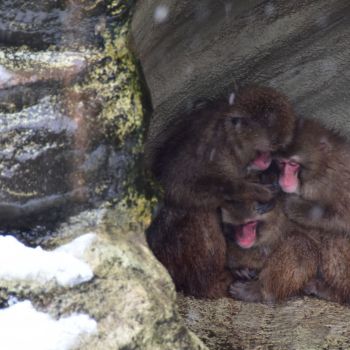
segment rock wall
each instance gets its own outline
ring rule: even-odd
[[[0,5],[0,234],[16,236],[27,245],[41,246],[49,250],[88,232],[94,232],[96,238],[83,257],[93,272],[93,279],[75,286],[61,286],[54,279],[44,282],[31,274],[25,278],[2,276],[0,280],[0,309],[10,307],[13,302],[30,300],[36,309],[46,313],[56,319],[76,313],[85,313],[97,322],[97,333],[88,338],[82,337],[76,349],[143,349],[156,350],[207,349],[200,340],[186,329],[177,311],[175,290],[169,276],[147,248],[143,236],[145,225],[149,220],[153,193],[147,193],[147,181],[143,176],[141,161],[147,116],[137,67],[128,46],[130,22],[134,1],[107,0],[46,0],[40,1],[4,0]],[[31,267],[33,263],[14,253],[11,256]],[[12,267],[19,269],[17,260]],[[10,263],[3,263],[4,271]],[[18,338],[23,330],[18,329]]]
[[[80,1],[25,1],[18,0],[0,2],[0,43],[2,47],[0,51],[0,231],[12,230],[35,231],[40,235],[67,217],[89,207],[97,207],[106,202],[121,203],[131,208],[136,221],[148,222],[151,202],[145,199],[145,185],[139,163],[141,155],[145,124],[140,84],[134,58],[127,46],[129,27],[133,2],[88,0]]]
[[[195,99],[230,92],[237,86],[253,82],[275,87],[288,95],[291,99],[298,113],[305,116],[318,118],[348,134],[350,130],[349,114],[350,104],[349,80],[350,76],[350,48],[348,44],[350,37],[350,3],[345,0],[292,1],[238,0],[205,0],[201,1],[181,0],[146,0],[137,2],[137,7],[132,23],[132,35],[135,52],[141,63],[150,92],[154,109],[154,114],[149,134],[148,156],[151,157],[154,144],[161,141],[177,113],[191,105]]]

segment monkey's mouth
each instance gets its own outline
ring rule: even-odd
[[[258,221],[251,221],[249,222],[244,224],[237,227],[236,226],[235,233],[235,239],[237,244],[242,248],[247,249],[251,248],[254,244],[256,240],[257,236],[257,231]]]
[[[255,159],[251,162],[251,168],[255,170],[259,170],[263,171],[267,169],[271,164],[272,160],[271,153],[268,151],[257,151]]]

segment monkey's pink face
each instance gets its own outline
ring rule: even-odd
[[[248,249],[252,247],[256,241],[257,237],[257,229],[258,221],[251,221],[247,223],[246,223],[235,228],[235,240],[236,242],[241,248]]]
[[[263,171],[267,169],[271,164],[272,160],[271,153],[267,151],[263,152],[264,151],[257,151],[256,158],[251,162],[250,167],[251,169],[256,170]]]
[[[279,184],[283,191],[287,193],[298,193],[300,185],[299,182],[299,178],[300,164],[293,159],[279,159],[278,164],[280,169]]]

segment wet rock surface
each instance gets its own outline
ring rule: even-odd
[[[96,233],[96,238],[85,252],[83,258],[93,270],[93,280],[71,287],[60,286],[53,280],[47,283],[25,279],[0,280],[0,309],[8,307],[13,301],[31,300],[36,310],[49,313],[55,320],[76,313],[85,314],[97,321],[97,334],[82,338],[78,349],[206,349],[199,339],[186,329],[177,311],[175,290],[165,270],[154,258],[144,242],[143,231],[149,219],[153,195],[143,174],[141,162],[147,117],[138,71],[128,46],[129,28],[133,1],[108,1],[92,0],[74,1],[3,1],[0,5],[0,152],[0,234],[14,236],[27,245],[33,247],[41,246],[47,250],[55,249],[86,233]]]
[[[75,39],[78,38],[81,43],[89,44],[96,40],[95,32],[94,28],[99,15],[103,15],[105,9],[104,2],[100,1],[79,1],[71,2],[71,6],[67,6],[67,2],[62,0],[26,1],[19,0],[15,1],[3,0],[0,5],[1,20],[0,31],[0,40],[2,44],[10,46],[17,46],[26,45],[34,49],[43,49],[47,48],[51,45],[75,45],[76,41],[68,40],[69,36]]]
[[[130,20],[133,2],[86,0],[80,1],[17,1],[11,2],[5,1],[0,4],[0,43],[2,47],[0,56],[0,232],[21,230],[38,237],[66,218],[86,208],[98,207],[107,201],[113,203],[123,201],[136,212],[135,220],[148,221],[150,204],[145,198],[140,161],[145,124],[141,90],[136,66],[127,45]]]

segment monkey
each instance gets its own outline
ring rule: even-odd
[[[219,208],[224,207],[229,211],[241,212],[240,202],[250,199],[265,202],[271,199],[273,192],[269,187],[246,179],[254,172],[266,170],[271,164],[271,152],[286,147],[292,139],[295,118],[293,109],[285,96],[270,88],[264,87],[248,87],[238,94],[234,104],[222,99],[200,108],[185,116],[175,132],[156,153],[152,171],[164,188],[164,202],[150,226],[146,231],[146,238],[149,246],[157,258],[168,270],[175,284],[177,290],[196,297],[215,298],[228,296],[228,288],[232,280],[232,275],[227,268],[226,255],[227,246],[222,231]]]
[[[214,208],[227,205],[228,200],[234,200],[254,198],[264,201],[271,199],[271,193],[263,186],[244,181],[247,170],[264,170],[268,168],[271,162],[271,152],[284,147],[291,141],[294,129],[295,116],[291,106],[286,97],[271,88],[263,87],[251,87],[243,90],[237,97],[233,105],[224,99],[208,102],[188,115],[178,117],[181,121],[174,131],[164,143],[156,149],[153,163],[151,169],[156,178],[164,188],[166,201],[183,207],[194,208]]]
[[[279,184],[284,192],[291,194],[286,201],[285,210],[288,217],[292,220],[307,227],[324,229],[331,232],[346,233],[350,231],[350,143],[336,132],[325,128],[319,121],[308,119],[298,120],[294,139],[288,148],[276,156],[280,169]]]
[[[241,279],[232,283],[229,290],[230,295],[236,299],[253,302],[265,302],[270,303],[283,301],[290,297],[300,295],[313,295],[328,300],[342,303],[350,301],[350,241],[349,237],[338,235],[331,235],[323,230],[306,228],[290,220],[283,211],[284,201],[288,195],[268,204],[264,204],[259,213],[255,208],[249,209],[252,215],[247,217],[243,221],[224,209],[222,211],[222,218],[224,225],[224,231],[228,244],[228,251],[227,256],[229,269]],[[251,206],[250,202],[245,206]]]
[[[226,210],[222,209],[222,218],[224,225],[224,231],[228,244],[227,259],[229,268],[235,275],[235,271],[244,271],[246,276],[246,271],[255,271],[258,278],[244,281],[239,280],[232,283],[229,289],[230,296],[236,299],[252,302],[264,302],[271,303],[280,301],[301,293],[307,282],[317,275],[317,271],[319,260],[317,232],[307,232],[287,218],[282,209],[282,202],[278,200],[274,205],[262,212],[251,216],[242,221]]]
[[[232,275],[226,266],[226,242],[221,230],[221,226],[219,214],[214,210],[193,211],[186,209],[175,208],[168,205],[161,207],[158,214],[155,218],[146,232],[148,244],[158,259],[167,269],[175,284],[176,290],[195,297],[214,298],[218,298],[228,296],[228,288],[232,281]]]

